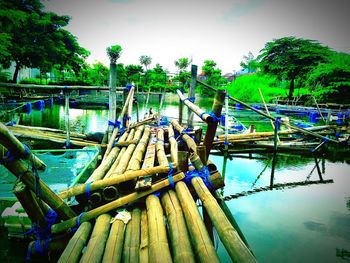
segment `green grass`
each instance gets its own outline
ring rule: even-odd
[[[275,97],[279,96],[284,97],[288,97],[289,88],[288,83],[284,83],[280,81],[278,81],[275,77],[258,73],[253,74],[245,75],[239,77],[231,83],[228,87],[229,94],[234,97],[240,100],[245,102],[256,103],[261,103],[262,101],[260,94],[258,89],[260,88],[264,97],[265,101],[268,103],[272,102]],[[305,94],[309,93],[308,89],[302,88],[295,88],[294,96]]]

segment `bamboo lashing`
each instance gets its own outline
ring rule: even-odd
[[[184,132],[185,129],[175,120],[173,119],[171,122],[171,123],[175,130],[176,130],[181,134],[182,138],[186,143],[188,148],[191,152],[195,152],[197,151],[196,148],[197,146],[195,142],[189,135]]]
[[[333,142],[335,143],[339,143],[339,141],[326,137],[320,135],[314,132],[309,131],[303,128],[298,127],[290,124],[289,123],[282,120],[280,120],[281,123],[286,126],[290,128],[301,132],[305,134],[311,135],[320,139]],[[265,117],[274,121],[276,121],[276,118],[265,113],[259,110],[258,110],[251,106],[231,96],[227,95],[228,98],[232,100],[257,113]],[[198,83],[210,89],[211,90],[216,91],[216,89],[215,89],[206,83],[203,82],[199,80],[197,80]]]
[[[68,219],[76,216],[75,212],[59,197],[39,178],[38,181],[40,187],[41,199],[51,207],[62,219]],[[4,166],[24,183],[28,188],[34,192],[36,192],[35,175],[28,168],[28,166],[19,160],[15,160],[11,162],[5,162]],[[4,154],[7,149],[0,145],[0,159],[4,160]]]
[[[86,248],[80,260],[80,263],[87,263],[92,262],[90,263],[100,262],[102,259],[104,253],[105,247],[109,233],[111,224],[110,225],[111,217],[109,214],[103,214],[99,216],[98,216],[92,233]]]
[[[140,262],[139,257],[140,240],[141,222],[141,212],[140,208],[135,208],[132,210],[131,221],[127,224],[126,229],[124,242],[123,255],[123,262],[134,263],[136,263]]]
[[[111,185],[116,185],[126,181],[134,179],[138,177],[143,177],[153,175],[159,173],[168,173],[170,169],[169,166],[163,167],[165,166],[158,166],[152,167],[133,171],[131,170],[127,171],[119,176],[98,180],[92,182],[89,187],[91,191],[95,191]],[[60,192],[58,196],[64,199],[86,193],[87,188],[87,184],[77,185],[66,189]],[[176,168],[176,164],[173,164],[173,167]]]
[[[182,102],[190,109],[199,117],[204,121],[204,122],[209,123],[213,122],[214,119],[213,118],[209,113],[205,112],[206,111],[202,109],[193,103],[187,98],[185,98],[185,97],[180,90],[177,90],[177,93]]]
[[[254,257],[244,243],[237,232],[233,227],[220,207],[216,200],[212,195],[200,177],[193,177],[191,182],[198,196],[201,200],[203,205],[206,209],[211,219],[211,220],[217,231],[221,240],[230,256],[233,262],[256,262]],[[198,155],[192,153],[190,156],[191,161],[197,170],[201,171],[205,167],[198,156]]]
[[[168,231],[173,255],[174,262],[181,262],[188,263],[195,262],[195,258],[191,246],[190,240],[183,213],[178,199],[175,192],[173,190],[169,190],[161,196],[161,202],[165,212],[167,220]]]
[[[58,260],[58,263],[75,263],[79,262],[80,256],[81,258],[82,251],[85,245],[88,241],[89,236],[91,232],[92,227],[90,222],[83,222],[79,227],[71,239]]]
[[[134,87],[131,87],[128,96],[124,105],[121,113],[118,118],[117,122],[122,124],[122,120],[125,114],[129,104],[133,95],[134,89]],[[120,129],[117,127],[115,127],[111,136],[109,139],[106,151],[103,158],[104,159],[107,157],[113,146],[113,144]]]
[[[9,150],[14,157],[19,158],[25,159],[31,161],[33,161],[36,168],[36,169],[40,170],[44,170],[46,167],[45,163],[42,161],[36,156],[31,152],[29,151],[28,147],[24,146],[13,134],[4,124],[0,122],[0,144],[1,144]]]
[[[172,262],[172,260],[169,247],[166,233],[166,229],[164,223],[164,217],[162,208],[160,203],[159,198],[154,195],[149,195],[146,199],[147,216],[148,220],[149,240],[149,262],[156,262],[163,263]]]
[[[82,214],[80,218],[80,222],[88,221],[93,218],[117,208],[129,203],[133,202],[137,200],[150,194],[160,190],[170,185],[169,179],[165,179],[156,183],[152,186],[150,190],[142,192],[135,192],[125,196],[121,197],[118,199],[96,208],[86,212],[86,213]],[[62,232],[76,225],[78,218],[79,217],[75,217],[57,224],[53,225],[51,229],[53,233],[57,233]],[[176,182],[183,179],[185,176],[182,172],[173,176],[173,181]]]

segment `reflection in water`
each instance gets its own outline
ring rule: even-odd
[[[324,233],[326,232],[326,228],[325,224],[317,222],[311,221],[306,221],[308,222],[304,222],[304,225],[308,230],[322,232],[320,233]]]

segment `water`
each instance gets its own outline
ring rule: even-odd
[[[229,200],[227,204],[234,216],[259,262],[340,262],[349,261],[349,257],[343,259],[336,254],[343,249],[350,252],[350,169],[349,160],[344,157],[337,161],[320,160],[322,176],[324,180],[333,179],[333,183],[291,187],[278,190],[269,190]],[[235,157],[231,161],[218,156],[211,156],[210,158],[224,175],[226,185],[222,192],[223,196],[228,197],[240,192],[271,185],[271,155],[252,155],[253,159]],[[317,171],[314,159],[295,155],[278,154],[274,183],[285,183],[309,181],[320,181]],[[70,109],[70,119],[72,131],[85,133],[92,132],[103,132],[107,129],[108,115],[108,110],[86,110]],[[41,112],[33,110],[32,115],[21,114],[16,117],[20,119],[20,124],[64,129],[64,111],[62,106],[54,105],[52,109],[46,109]],[[178,108],[176,96],[171,96],[166,99],[161,114],[174,118],[178,116]],[[270,129],[268,121],[257,118],[256,126],[258,130]],[[211,101],[203,99],[196,102],[208,112],[211,107]],[[221,244],[219,244],[218,251],[224,262],[229,262],[228,256]],[[140,98],[140,117],[148,110],[142,106],[146,98]],[[151,101],[149,106],[156,110],[159,106],[159,101]],[[183,109],[186,119],[187,108]],[[137,119],[133,114],[131,122]],[[249,124],[248,119],[244,124]],[[196,116],[195,120],[199,120]]]

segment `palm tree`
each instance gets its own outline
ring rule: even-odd
[[[148,71],[148,67],[151,63],[152,62],[152,58],[149,56],[145,55],[141,55],[139,59],[140,60],[140,64],[145,66],[146,70],[147,71]]]

